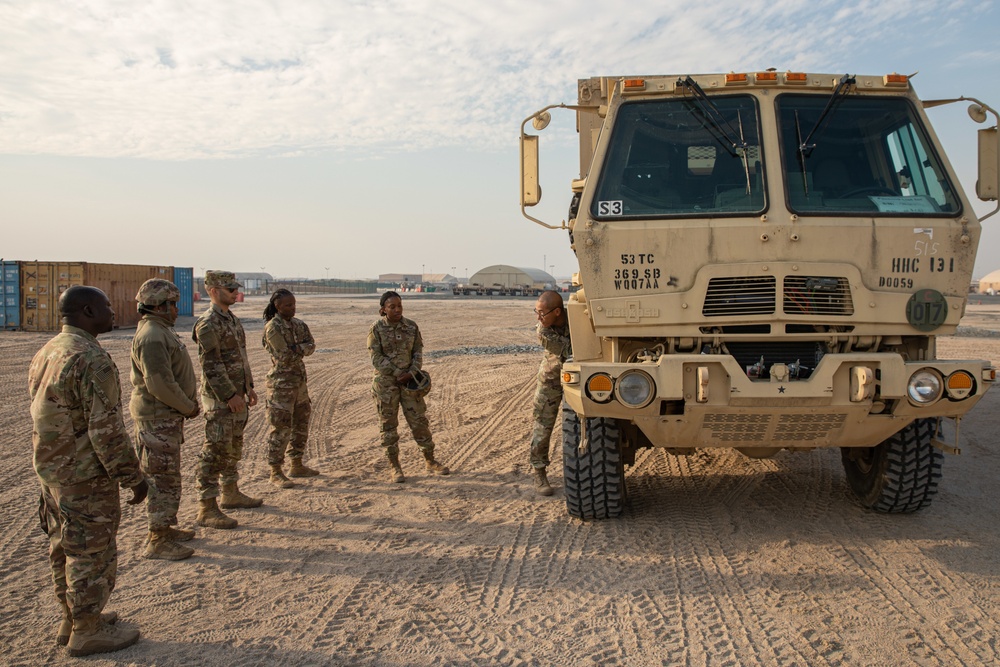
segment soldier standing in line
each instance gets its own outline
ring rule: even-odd
[[[129,409],[135,424],[136,450],[143,471],[150,483],[147,505],[149,535],[144,557],[151,559],[182,560],[191,556],[195,550],[177,543],[194,538],[194,531],[175,528],[181,495],[181,446],[184,441],[184,419],[194,418],[200,413],[194,369],[186,347],[173,328],[178,316],[179,289],[173,282],[163,279],[149,279],[142,284],[136,296],[137,308],[141,315],[131,347],[131,380],[134,385]]]
[[[120,379],[114,362],[95,337],[113,329],[114,312],[105,293],[94,287],[72,286],[58,298],[63,327],[33,358],[28,376],[31,405],[34,468],[41,486],[39,517],[50,542],[49,560],[57,599],[64,613],[56,641],[68,647],[72,657],[115,651],[134,644],[139,637],[139,630],[116,627],[117,613],[101,613],[115,585],[117,568],[116,538],[121,516],[119,486],[133,490],[129,504],[141,504],[148,490],[123,422]]]
[[[212,303],[193,327],[193,338],[197,344],[202,373],[201,394],[206,422],[206,440],[199,458],[197,481],[201,505],[196,521],[201,526],[223,529],[235,528],[239,522],[220,511],[218,501],[221,481],[221,508],[249,508],[262,506],[263,500],[245,495],[238,488],[238,463],[242,457],[244,429],[248,418],[248,408],[257,404],[257,395],[254,390],[252,374],[247,356],[245,332],[239,319],[229,309],[237,300],[237,292],[241,286],[232,272],[208,270],[205,275],[205,285]]]
[[[383,317],[371,326],[367,340],[367,345],[374,368],[372,391],[380,421],[381,442],[391,465],[390,480],[399,484],[405,481],[398,455],[398,414],[400,406],[417,444],[423,452],[428,472],[440,475],[449,475],[449,469],[434,459],[434,446],[426,415],[426,405],[423,397],[429,390],[429,377],[421,371],[423,345],[421,335],[416,323],[402,316],[403,310],[400,295],[393,291],[388,291],[381,296],[379,313]]]
[[[530,463],[534,471],[536,491],[541,496],[552,496],[553,490],[547,479],[546,468],[549,464],[550,439],[563,395],[561,380],[562,365],[572,354],[568,322],[561,295],[557,292],[549,290],[542,293],[537,300],[534,311],[538,320],[537,333],[545,354],[537,372],[533,414],[534,423],[530,447]]]
[[[294,294],[286,289],[278,289],[272,295],[263,315],[266,326],[261,341],[271,357],[273,367],[266,377],[267,395],[267,409],[270,426],[268,437],[268,459],[271,469],[270,482],[280,488],[290,488],[295,485],[283,472],[282,467],[287,447],[291,463],[289,477],[315,477],[319,472],[304,465],[302,461],[308,436],[311,403],[308,395],[304,359],[315,351],[315,343],[307,324],[295,317],[296,301]]]

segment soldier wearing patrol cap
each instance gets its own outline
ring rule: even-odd
[[[200,456],[197,474],[200,506],[197,523],[203,526],[224,529],[235,528],[239,523],[218,509],[221,483],[221,508],[248,508],[262,506],[263,500],[244,495],[238,488],[238,463],[242,457],[243,434],[248,418],[248,408],[256,405],[258,400],[247,355],[245,332],[239,319],[229,309],[236,301],[240,285],[233,272],[210,270],[205,273],[205,285],[211,300],[211,306],[200,316],[193,329],[193,338],[197,344],[202,373],[201,394],[206,421],[206,441]]]
[[[33,462],[41,487],[39,519],[50,540],[49,559],[56,596],[64,614],[56,638],[74,657],[114,651],[136,643],[140,631],[116,627],[117,613],[101,613],[115,585],[117,569],[116,539],[121,516],[119,487],[132,489],[131,505],[143,502],[148,488],[123,423],[119,374],[112,359],[95,337],[112,329],[115,314],[105,293],[95,287],[73,286],[62,293],[58,301],[64,327],[33,358],[28,375],[32,420]]]
[[[133,386],[130,410],[135,425],[136,449],[142,469],[150,483],[147,505],[149,536],[144,557],[152,559],[181,560],[193,555],[193,549],[177,543],[194,538],[194,531],[175,528],[181,495],[181,446],[184,441],[184,420],[196,417],[200,412],[197,393],[197,382],[188,350],[172,327],[177,320],[180,291],[173,282],[163,279],[150,279],[142,284],[135,298],[141,317],[131,346],[131,378]]]

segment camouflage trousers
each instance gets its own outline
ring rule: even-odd
[[[399,436],[398,431],[398,414],[400,406],[417,446],[426,454],[433,454],[434,446],[426,413],[426,404],[423,397],[415,397],[402,393],[398,386],[387,386],[376,381],[372,391],[379,418],[381,443],[385,450],[387,456],[397,456]]]
[[[183,418],[173,418],[136,422],[135,434],[136,452],[141,469],[149,484],[149,489],[146,501],[147,517],[150,531],[167,528],[177,524],[177,513],[181,498],[181,473],[180,468],[181,446],[184,441],[183,432]]]
[[[268,444],[268,464],[279,465],[284,461],[286,448],[291,459],[301,459],[305,451],[308,435],[311,405],[305,381],[294,385],[268,386],[267,410],[270,427],[267,438]]]
[[[530,448],[530,463],[533,468],[546,468],[550,462],[549,457],[551,436],[561,403],[563,394],[560,378],[561,367],[553,374],[540,368],[537,380],[533,411],[533,425]]]
[[[117,570],[117,553],[116,538],[121,516],[118,486],[108,477],[102,476],[71,487],[49,487],[43,484],[39,512],[41,523],[50,540],[49,559],[56,597],[61,605],[67,605],[74,620],[98,616],[105,606],[115,585]]]
[[[238,464],[242,457],[244,431],[248,418],[248,411],[233,413],[227,409],[206,411],[206,440],[198,461],[196,480],[200,499],[205,500],[218,497],[220,493],[220,484],[235,483],[238,479]]]

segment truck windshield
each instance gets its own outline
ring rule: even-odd
[[[874,211],[887,215],[924,216],[949,216],[960,212],[960,203],[919,118],[907,100],[901,98],[847,97],[838,100],[821,123],[817,123],[828,101],[825,97],[785,94],[777,99],[777,108],[783,169],[789,209],[802,214],[847,214],[870,215]],[[808,151],[801,150],[803,135],[815,126]]]
[[[591,210],[593,216],[600,219],[638,217],[695,216],[743,215],[762,211],[765,207],[757,105],[751,96],[712,97],[712,116],[707,115],[705,106],[690,98],[626,103],[621,106],[611,134],[609,148]],[[733,147],[733,140],[739,140],[743,146]]]

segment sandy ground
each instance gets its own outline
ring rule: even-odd
[[[631,503],[621,520],[586,523],[567,517],[561,489],[550,499],[535,497],[526,461],[534,374],[538,362],[530,300],[432,300],[413,297],[403,303],[423,331],[434,387],[428,402],[440,460],[453,468],[452,477],[428,477],[408,433],[400,443],[407,484],[388,484],[369,392],[370,365],[364,345],[368,326],[378,315],[374,299],[306,297],[298,312],[311,326],[320,348],[307,362],[314,408],[308,460],[324,474],[281,491],[267,484],[264,410],[253,409],[247,433],[242,486],[266,501],[262,509],[233,511],[241,526],[233,531],[198,529],[195,558],[176,563],[142,560],[145,512],[125,506],[119,540],[119,581],[108,607],[143,632],[138,644],[121,652],[86,659],[94,665],[941,665],[993,665],[1000,662],[1000,497],[998,493],[1000,389],[988,395],[961,427],[962,456],[948,456],[940,492],[931,508],[912,516],[882,516],[863,510],[850,496],[837,449],[754,460],[723,450],[681,458],[647,450],[627,472]],[[32,356],[49,335],[0,332],[0,424],[5,456],[0,466],[0,665],[74,664],[54,640],[58,615],[46,562],[47,541],[38,529],[25,372]],[[1000,330],[1000,306],[971,306],[963,323],[984,336],[941,339],[941,357],[988,358],[1000,366],[1000,341],[985,330]],[[192,527],[196,511],[193,474],[203,421],[189,422],[183,459],[185,492],[180,512],[181,526]],[[247,327],[252,363],[261,379],[269,363],[260,345],[262,297],[235,307]],[[101,336],[120,367],[127,395],[130,329]],[[561,465],[554,465],[551,478],[561,485]]]

